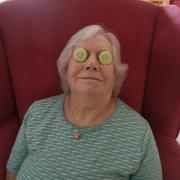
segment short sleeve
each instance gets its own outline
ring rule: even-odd
[[[28,122],[30,118],[30,114],[31,108],[29,108],[24,117],[22,124],[20,128],[15,142],[12,149],[8,160],[6,166],[7,170],[13,173],[17,174],[17,173],[21,166],[23,162],[26,157],[28,152],[27,148],[26,139],[25,132],[26,134],[26,128],[27,122]]]
[[[162,172],[160,160],[158,151],[154,137],[152,133],[152,131],[148,123],[147,124],[147,125],[145,133],[143,140],[141,151],[142,151],[141,161],[138,169],[136,173],[131,176],[131,180],[162,180]]]

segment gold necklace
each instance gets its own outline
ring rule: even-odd
[[[76,128],[76,129],[73,135],[74,139],[76,140],[80,139],[81,135],[81,129],[77,124],[76,120],[75,119],[75,115],[72,107],[70,101],[69,97],[67,97],[68,99],[68,103],[70,107],[72,116],[73,116],[73,120],[75,120],[73,122]],[[112,107],[113,109],[113,106]]]
[[[76,129],[73,135],[74,139],[76,140],[80,139],[81,135],[80,127],[77,125],[77,123],[75,119],[75,115],[71,105],[69,97],[67,97],[69,106],[70,106],[72,117],[73,115],[73,122]]]

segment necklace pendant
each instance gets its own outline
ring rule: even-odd
[[[74,139],[77,140],[80,138],[81,134],[79,130],[76,130],[74,134]]]

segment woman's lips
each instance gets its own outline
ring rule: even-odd
[[[90,80],[103,81],[99,78],[95,77],[81,77],[79,79]]]

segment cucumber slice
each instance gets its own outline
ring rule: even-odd
[[[99,53],[99,62],[104,65],[110,64],[112,60],[112,56],[111,52],[107,51],[103,51]]]
[[[86,51],[84,48],[79,48],[75,50],[73,54],[73,57],[76,62],[83,62],[87,59],[88,55],[87,49]]]

